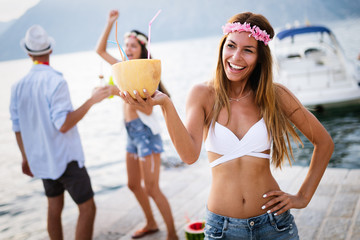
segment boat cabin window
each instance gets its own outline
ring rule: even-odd
[[[288,59],[301,58],[301,55],[299,54],[291,54],[287,55],[287,57]]]
[[[305,53],[305,56],[307,56],[315,54],[321,54],[322,52],[320,49],[316,48],[309,48],[307,49],[306,49],[304,53]]]
[[[316,58],[314,59],[320,58],[324,56],[325,56],[325,54],[324,50],[317,48],[312,48],[314,47],[310,48],[309,48],[304,51],[304,55],[308,58]]]
[[[304,52],[306,56],[310,54],[316,53],[320,53],[318,52],[322,51],[316,48],[309,48],[304,51]]]

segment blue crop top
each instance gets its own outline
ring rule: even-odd
[[[243,137],[241,140],[231,131],[226,127],[216,122],[214,128],[212,126],[213,122],[209,129],[207,137],[205,143],[205,147],[207,151],[212,152],[222,155],[224,155],[210,163],[210,167],[214,167],[218,165],[226,162],[246,155],[251,156],[262,158],[270,158],[270,155],[262,153],[262,152],[270,149],[271,143],[265,123],[263,117],[251,127]]]

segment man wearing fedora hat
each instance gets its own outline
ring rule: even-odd
[[[76,229],[76,239],[91,239],[92,235],[96,209],[93,197],[94,193],[92,189],[90,178],[84,165],[84,155],[79,134],[76,125],[85,115],[93,105],[110,96],[111,91],[109,86],[97,88],[93,91],[92,96],[81,105],[78,109],[74,110],[71,101],[67,83],[61,74],[50,67],[49,61],[55,42],[40,25],[34,25],[27,30],[25,38],[21,41],[21,45],[34,63],[29,73],[12,87],[10,107],[12,126],[22,157],[22,170],[25,175],[42,179],[48,202],[47,230],[51,239],[63,239],[61,215],[64,204],[64,193],[66,189],[79,208],[79,216]]]
[[[38,25],[34,25],[28,29],[26,33],[25,38],[20,41],[20,45],[29,55],[34,56],[45,56],[51,53],[53,48],[55,44],[55,42],[53,38],[47,35],[46,31],[40,26]]]

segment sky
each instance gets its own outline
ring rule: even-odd
[[[18,18],[24,14],[28,9],[34,6],[41,1],[39,0],[0,0],[0,22],[5,22],[13,20]]]

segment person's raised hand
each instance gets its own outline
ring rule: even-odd
[[[119,14],[118,10],[111,10],[109,13],[108,22],[112,24],[113,23],[118,19],[119,15]]]

